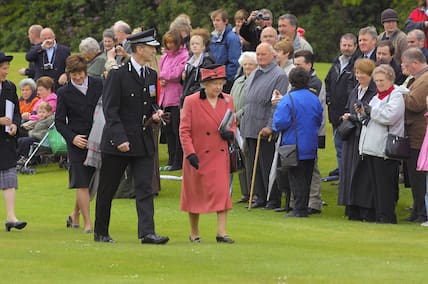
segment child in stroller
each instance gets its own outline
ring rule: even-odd
[[[42,102],[38,107],[37,113],[40,120],[34,121],[28,121],[21,126],[28,130],[28,137],[22,137],[18,138],[18,160],[17,165],[23,165],[27,161],[30,150],[31,145],[35,142],[40,142],[47,132],[54,121],[54,116],[52,112],[52,106],[46,102]]]

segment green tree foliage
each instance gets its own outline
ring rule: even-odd
[[[0,50],[15,51],[26,51],[29,47],[27,36],[28,27],[35,23],[51,27],[55,31],[58,42],[71,46],[74,52],[78,51],[78,45],[83,38],[90,36],[100,40],[104,29],[110,27],[116,20],[123,20],[129,23],[134,28],[143,26],[146,28],[155,27],[160,35],[167,31],[172,20],[181,13],[186,13],[192,18],[192,27],[203,27],[211,30],[212,26],[209,16],[210,12],[219,8],[227,9],[229,15],[229,19],[232,25],[234,12],[241,8],[251,11],[256,9],[267,8],[273,12],[275,20],[283,13],[294,13],[299,19],[299,25],[306,30],[305,36],[314,48],[317,61],[331,61],[338,53],[338,42],[342,34],[348,32],[358,33],[359,28],[369,25],[374,25],[380,33],[383,29],[380,22],[380,15],[382,10],[389,7],[395,7],[400,17],[400,26],[402,27],[410,11],[416,7],[415,1],[405,0],[381,0],[377,1],[361,0],[331,0],[327,1],[315,0],[266,1],[260,0],[211,1],[201,0],[79,0],[67,1],[63,0],[35,1],[28,0],[16,1],[8,1],[0,0]]]

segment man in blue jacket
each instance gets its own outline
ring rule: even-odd
[[[216,64],[226,65],[226,69],[227,83],[223,86],[223,91],[229,94],[236,74],[239,67],[238,60],[241,54],[241,45],[239,36],[234,33],[230,24],[228,24],[228,15],[226,11],[221,9],[211,12],[210,16],[215,30],[212,33],[210,45],[210,51],[215,60]]]

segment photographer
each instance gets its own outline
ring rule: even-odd
[[[250,15],[247,19],[243,24],[239,32],[240,36],[246,40],[249,44],[248,51],[255,51],[257,46],[260,42],[260,38],[261,32],[265,27],[271,27],[273,23],[273,16],[271,11],[267,9],[258,10],[252,11]],[[255,27],[253,24],[254,21]]]
[[[55,39],[55,34],[51,28],[45,28],[41,31],[40,35],[42,42],[32,47],[26,55],[26,60],[35,64],[35,73],[34,80],[36,80],[43,76],[51,77],[55,83],[55,89],[66,82],[65,67],[65,60],[70,54],[70,48],[66,46],[57,43]]]

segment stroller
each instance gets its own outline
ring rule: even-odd
[[[48,132],[44,136],[39,142],[35,142],[30,148],[29,157],[22,166],[18,166],[17,170],[23,174],[35,174],[36,172],[34,167],[30,167],[31,164],[34,163],[35,158],[39,157],[43,155],[52,155],[60,157],[59,166],[66,168],[67,166],[67,148],[65,139],[62,136],[56,129],[54,123],[52,123],[49,128]]]

